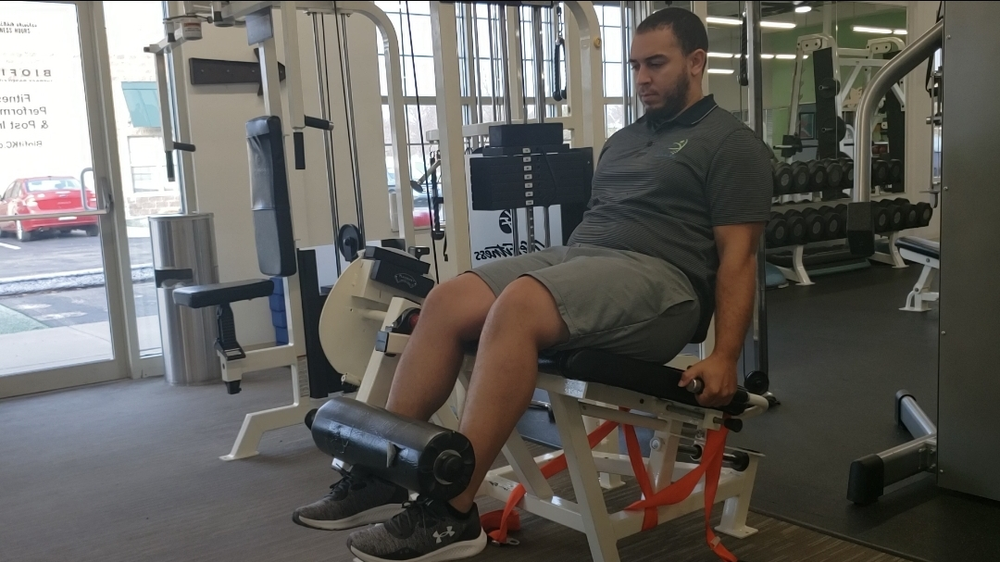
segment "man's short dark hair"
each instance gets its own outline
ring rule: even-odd
[[[642,21],[636,29],[636,33],[643,33],[669,27],[677,38],[682,52],[686,56],[698,49],[708,52],[708,37],[706,29],[700,18],[691,11],[674,7],[668,7],[655,12]]]

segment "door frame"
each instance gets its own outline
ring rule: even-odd
[[[142,358],[140,354],[127,231],[123,209],[116,203],[125,201],[121,177],[110,63],[103,6],[103,2],[57,1],[42,2],[74,5],[77,12],[81,59],[95,186],[99,198],[105,195],[107,212],[99,216],[99,220],[112,355],[110,360],[28,372],[0,377],[0,398],[36,393],[127,378],[139,378],[164,374],[162,357]]]

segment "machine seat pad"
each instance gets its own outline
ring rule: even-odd
[[[182,287],[174,290],[173,295],[175,303],[195,309],[243,301],[270,296],[274,290],[273,280],[267,279],[254,279],[231,282]]]
[[[563,352],[546,353],[539,356],[539,372],[554,374],[573,380],[597,383],[641,393],[677,403],[700,407],[694,394],[678,385],[683,373],[678,369],[629,357],[591,349],[583,349]],[[747,395],[745,390],[741,388],[730,404],[719,410],[732,415],[739,415],[745,411]]]
[[[907,236],[898,238],[895,244],[899,249],[905,249],[924,256],[935,259],[940,259],[940,243],[916,237]]]

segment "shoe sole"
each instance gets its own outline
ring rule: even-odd
[[[376,523],[383,523],[404,510],[401,505],[383,505],[359,513],[349,517],[337,520],[317,520],[304,517],[297,512],[293,513],[292,519],[296,524],[312,529],[333,531],[350,529]]]
[[[419,557],[410,559],[406,562],[443,562],[467,558],[477,555],[485,549],[487,542],[487,535],[484,529],[476,539],[454,543]],[[358,551],[355,547],[351,546],[350,550],[354,554],[356,562],[399,562],[391,559],[385,559]]]

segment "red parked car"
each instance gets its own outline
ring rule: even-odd
[[[28,217],[32,215],[59,213],[70,213],[75,211],[96,210],[96,194],[88,188],[85,193],[78,178],[66,176],[51,176],[47,177],[21,178],[14,181],[0,193],[0,235],[6,232],[13,232],[19,241],[31,241],[39,232],[55,232],[66,233],[75,229],[83,230],[88,236],[95,236],[99,233],[98,216],[66,216],[55,218],[8,220],[11,216]]]

